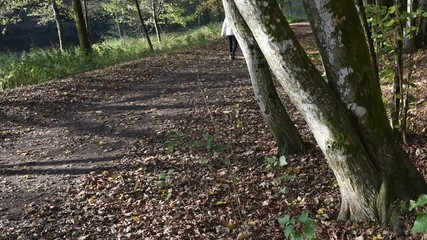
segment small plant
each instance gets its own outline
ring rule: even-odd
[[[279,224],[283,226],[284,228],[284,233],[287,238],[293,240],[307,239],[311,240],[312,239],[316,239],[315,236],[315,223],[313,219],[309,216],[307,212],[306,212],[296,217],[298,218],[291,218],[290,215],[285,215],[282,217],[278,219]]]
[[[286,174],[284,175],[276,178],[271,181],[271,184],[274,186],[281,186],[281,187],[280,190],[281,193],[285,193],[286,191],[286,186],[282,186],[280,185],[284,184],[285,181],[289,181],[295,178],[294,177],[293,175]]]
[[[420,233],[427,232],[427,211],[426,207],[427,203],[427,195],[424,194],[419,197],[416,201],[412,200],[410,201],[409,205],[409,209],[410,211],[415,210],[419,211],[418,212],[414,225],[410,231],[414,234]]]
[[[185,136],[185,135],[182,131],[178,131],[171,135],[171,140],[168,144],[167,149],[166,151],[168,155],[170,155],[174,152],[175,148],[178,144]]]
[[[159,174],[158,179],[159,179],[158,184],[161,188],[164,188],[168,186],[172,183],[172,179],[171,178],[175,170],[176,169],[170,169],[165,172]]]
[[[203,136],[203,138],[205,142],[205,146],[206,150],[208,150],[212,149],[212,145],[213,139],[212,135],[211,135],[208,133],[204,133]]]
[[[198,162],[202,165],[207,165],[209,163],[209,159],[203,156],[201,156],[198,158]]]
[[[282,156],[278,159],[274,156],[270,156],[265,159],[266,167],[267,171],[277,171],[279,168],[284,166],[287,165],[286,157]]]

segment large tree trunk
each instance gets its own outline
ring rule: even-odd
[[[73,0],[73,10],[75,18],[76,26],[78,34],[80,47],[85,50],[86,54],[92,51],[92,48],[89,37],[86,27],[83,13],[82,8],[81,1],[79,0]]]
[[[291,154],[301,153],[305,150],[304,146],[304,142],[298,131],[292,121],[289,117],[276,91],[272,78],[269,67],[250,30],[241,16],[232,0],[223,0],[226,16],[230,19],[229,23],[231,24],[236,37],[238,39],[239,45],[245,57],[256,99],[262,114],[276,141],[280,156],[284,156]]]
[[[56,0],[51,0],[50,4],[52,9],[56,24],[57,28],[59,45],[60,50],[63,51],[65,50],[65,42],[64,31],[58,8],[56,4]]]
[[[331,87],[348,109],[352,116],[356,119],[360,135],[372,162],[381,170],[378,175],[382,185],[380,193],[377,197],[378,218],[384,223],[392,221],[393,215],[393,204],[398,200],[407,200],[427,190],[426,182],[416,169],[400,146],[394,139],[392,130],[389,126],[384,106],[381,97],[381,91],[374,68],[368,45],[360,43],[367,41],[361,41],[365,36],[363,25],[358,19],[356,9],[351,1],[329,0],[320,0],[314,5],[312,1],[304,0],[307,12],[311,22],[323,60],[329,81]]]
[[[427,192],[427,185],[398,144],[394,141],[381,100],[380,89],[373,70],[372,61],[359,18],[354,1],[327,0],[305,1],[317,41],[324,46],[320,48],[328,76],[330,86],[324,81],[303,50],[275,2],[265,2],[249,0],[234,0],[240,12],[249,26],[264,55],[277,78],[306,120],[337,179],[341,194],[342,202],[339,218],[343,219],[380,221],[384,223],[392,223],[405,205],[400,200],[407,200],[422,192]]]
[[[145,36],[150,49],[150,51],[154,51],[154,49],[151,41],[146,27],[144,21],[141,11],[140,6],[138,0],[135,0],[135,3],[137,10],[140,22],[143,29],[144,34]]]

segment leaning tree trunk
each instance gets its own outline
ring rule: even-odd
[[[78,34],[80,47],[85,50],[86,54],[87,54],[92,51],[92,48],[89,37],[86,27],[83,13],[82,8],[81,1],[79,0],[73,0],[73,10],[75,18],[76,26]]]
[[[321,50],[323,56],[327,54],[329,58],[325,65],[330,80],[332,74],[337,77],[336,88],[330,87],[322,78],[298,42],[276,3],[247,0],[234,0],[238,8],[251,30],[275,75],[307,122],[337,179],[342,199],[339,219],[366,220],[382,221],[384,223],[391,223],[404,205],[400,200],[407,200],[418,193],[426,192],[427,186],[424,180],[409,161],[406,155],[392,137],[392,131],[388,124],[381,98],[378,83],[375,79],[371,60],[362,27],[353,1],[306,1],[308,15],[317,14],[310,17],[315,34],[328,42]],[[340,65],[340,60],[344,64],[342,68],[331,70]],[[347,59],[352,64],[347,67]],[[345,45],[351,43],[351,48]]]
[[[135,3],[137,10],[141,25],[143,29],[144,34],[145,36],[150,49],[150,51],[154,51],[153,45],[152,44],[147,30],[142,15],[140,7],[138,0],[135,0]]]
[[[57,28],[59,45],[60,50],[63,51],[65,50],[65,42],[64,31],[58,8],[56,4],[56,0],[51,0],[50,4],[52,9],[56,24]]]
[[[262,114],[276,141],[280,156],[284,156],[291,154],[302,153],[305,149],[303,140],[297,129],[292,121],[289,117],[276,91],[272,78],[269,67],[250,30],[242,18],[235,5],[231,0],[223,0],[224,9],[235,34],[241,49],[245,57],[256,99]]]

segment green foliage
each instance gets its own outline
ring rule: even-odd
[[[276,171],[280,169],[282,167],[286,165],[287,165],[286,158],[285,156],[281,156],[278,160],[278,158],[274,156],[270,156],[265,159],[266,169],[268,171]]]
[[[410,211],[417,210],[418,212],[414,225],[410,231],[414,234],[420,233],[427,232],[427,212],[426,208],[427,202],[427,195],[424,194],[419,197],[416,201],[412,200],[410,201],[409,205],[409,209]]]
[[[178,131],[171,134],[170,139],[168,143],[166,151],[168,155],[172,154],[178,146],[185,151],[190,150],[192,155],[197,157],[197,162],[202,165],[207,165],[213,160],[220,160],[222,164],[226,165],[230,164],[230,161],[226,154],[228,149],[227,145],[216,140],[215,140],[214,136],[207,132],[203,133],[201,139],[192,140],[188,137],[182,131]]]
[[[414,37],[418,28],[416,26],[406,27],[406,22],[409,20],[413,21],[422,16],[423,12],[419,10],[410,13],[405,11],[401,11],[397,12],[398,6],[395,5],[388,8],[384,6],[367,5],[366,10],[366,15],[368,19],[368,23],[373,27],[373,39],[377,47],[376,51],[380,57],[382,67],[380,73],[381,79],[385,82],[390,82],[393,76],[393,69],[396,58],[396,53],[398,46],[398,42],[405,39],[410,39]],[[403,35],[396,34],[396,29],[400,28],[402,26]]]
[[[306,212],[296,217],[298,218],[293,218],[292,219],[290,215],[285,215],[279,218],[278,220],[279,224],[283,226],[284,228],[284,233],[287,238],[292,240],[309,239],[316,239],[315,236],[315,223],[313,219],[309,216],[307,212]]]
[[[175,169],[170,169],[164,172],[159,174],[158,179],[158,185],[162,188],[166,187],[170,185],[171,185],[172,181],[172,176],[175,171]]]
[[[185,135],[182,131],[178,131],[172,134],[170,142],[168,143],[167,150],[167,154],[170,155],[174,152],[176,146],[178,145],[180,141],[182,141],[185,136]]]
[[[268,171],[274,172],[278,172],[281,168],[285,167],[287,164],[286,158],[283,156],[277,159],[275,156],[270,156],[265,159],[266,169]],[[284,186],[284,182],[294,179],[294,175],[285,174],[275,178],[270,183],[274,186],[281,186],[280,191],[283,195],[286,191],[286,186]]]
[[[46,49],[33,49],[29,52],[25,52],[20,54],[12,53],[0,54],[0,90],[22,86],[36,84],[80,73],[121,63],[140,59],[151,54],[147,43],[144,39],[130,38],[112,39],[93,46],[94,51],[89,56],[77,48],[69,49],[63,52],[52,48]],[[163,41],[154,45],[156,50],[155,54],[177,50],[201,44],[213,39],[218,38],[219,24],[212,24],[198,29],[178,34],[166,34]]]

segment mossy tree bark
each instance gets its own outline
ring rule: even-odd
[[[304,142],[296,127],[290,118],[276,91],[270,71],[270,69],[255,39],[241,16],[232,0],[223,0],[226,16],[230,19],[229,23],[231,24],[236,37],[238,39],[239,45],[245,57],[257,103],[266,122],[270,129],[272,134],[276,141],[278,148],[278,153],[281,157],[290,154],[295,154],[304,152],[305,148]]]
[[[323,44],[320,48],[329,82],[325,82],[298,42],[275,1],[270,2],[249,0],[234,0],[239,10],[249,27],[273,72],[307,122],[336,177],[340,189],[342,200],[339,218],[343,219],[380,221],[384,224],[393,224],[405,206],[403,202],[423,192],[427,192],[427,185],[398,143],[394,139],[381,98],[381,93],[375,74],[364,33],[354,1],[324,0],[304,2],[318,43]]]
[[[85,21],[82,9],[81,1],[79,0],[73,0],[73,11],[75,19],[77,31],[78,33],[80,47],[88,54],[92,51],[92,48],[88,33],[86,27]]]
[[[327,74],[329,84],[347,108],[348,112],[356,121],[357,127],[371,160],[380,170],[379,174],[382,187],[381,191],[388,194],[385,196],[378,195],[377,207],[379,220],[384,223],[391,221],[394,213],[389,211],[396,200],[407,200],[414,197],[419,193],[426,191],[426,185],[424,180],[401,147],[394,139],[393,132],[388,123],[386,111],[381,98],[381,91],[378,79],[370,53],[368,44],[362,44],[354,39],[363,39],[366,35],[363,28],[364,24],[358,20],[358,13],[351,1],[327,0],[318,0],[315,5],[312,1],[303,0],[317,40]]]

